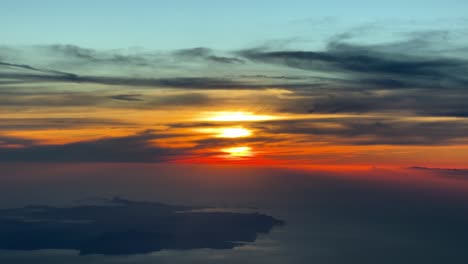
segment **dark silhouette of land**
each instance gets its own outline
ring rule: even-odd
[[[284,222],[267,215],[256,213],[210,212],[189,211],[197,208],[185,206],[176,206],[150,202],[140,202],[114,198],[106,204],[96,205],[85,205],[70,207],[55,207],[35,205],[20,208],[0,210],[0,249],[17,250],[62,249],[77,249],[82,255],[91,254],[115,255],[147,253],[167,249],[175,249],[182,250],[203,248],[220,249],[230,249],[256,240],[258,234],[267,233],[275,226],[283,225]]]

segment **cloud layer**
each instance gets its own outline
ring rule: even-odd
[[[0,53],[0,110],[16,118],[0,123],[0,134],[3,138],[0,150],[0,161],[166,161],[178,156],[195,155],[196,152],[219,153],[219,148],[235,144],[278,147],[300,143],[361,146],[389,145],[396,146],[464,146],[468,141],[466,134],[468,126],[468,77],[468,58],[452,40],[451,32],[411,32],[398,40],[376,43],[359,42],[356,33],[348,32],[330,38],[322,50],[305,50],[280,48],[270,45],[241,50],[221,51],[200,47],[169,51],[97,50],[71,45],[59,45],[1,48]],[[231,126],[241,126],[257,133],[248,139],[227,140],[193,132],[201,128],[220,128],[222,124],[197,122],[198,113],[214,111],[244,111],[249,109],[281,117],[269,122],[233,122]],[[79,138],[65,145],[43,144],[37,136],[24,137],[29,132],[39,134],[50,129],[93,128],[107,127],[117,129],[132,128],[131,133],[102,139]],[[152,144],[159,140],[156,136],[149,138],[145,132],[162,126],[166,129],[166,144]],[[160,115],[151,123],[147,117],[150,110]],[[131,117],[126,118],[124,112],[132,112]],[[45,116],[33,116],[35,111]],[[189,138],[190,133],[197,138]]]

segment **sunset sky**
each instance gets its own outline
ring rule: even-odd
[[[468,114],[466,29],[465,4],[459,1],[414,1],[404,9],[396,9],[402,3],[365,1],[355,6],[340,6],[337,2],[289,1],[282,4],[257,1],[252,5],[247,2],[194,1],[141,1],[138,5],[128,1],[82,1],[78,2],[56,1],[28,2],[27,9],[22,1],[4,1],[0,13],[0,22],[3,28],[0,52],[0,161],[77,162],[148,162],[286,164],[323,165],[465,167],[468,154]]]
[[[321,1],[309,0],[270,1],[92,0],[0,0],[0,263],[105,264],[193,263],[258,264],[369,264],[468,263],[468,89],[468,0]]]

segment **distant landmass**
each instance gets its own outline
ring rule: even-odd
[[[55,207],[40,205],[32,205],[20,208],[0,210],[0,249],[11,250],[68,249],[78,250],[81,255],[94,254],[116,255],[135,254],[141,254],[168,249],[183,250],[204,248],[219,249],[231,249],[256,240],[259,234],[270,232],[273,227],[284,225],[284,222],[267,215],[256,213],[197,211],[195,207],[170,205],[152,202],[133,201],[120,198],[115,198],[98,205],[84,205],[68,207]]]

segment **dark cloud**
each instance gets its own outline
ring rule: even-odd
[[[91,118],[13,118],[0,118],[0,130],[18,130],[57,129],[82,128],[85,127],[107,127],[111,126],[124,127],[131,127],[135,126],[135,124],[113,119]]]
[[[285,134],[299,134],[307,136],[311,142],[329,141],[355,145],[447,145],[464,143],[468,142],[468,138],[466,132],[468,129],[468,122],[460,121],[434,121],[412,120],[403,120],[387,118],[369,117],[365,118],[348,118],[310,119],[266,121],[255,124],[252,126],[272,135]]]
[[[122,50],[108,51],[102,51],[81,47],[74,45],[52,45],[48,46],[41,46],[41,49],[56,56],[59,55],[73,63],[104,64],[143,66],[148,66],[157,67],[164,63],[164,60],[172,58],[178,60],[185,60],[189,61],[198,60],[204,60],[208,62],[212,62],[228,64],[239,63],[244,63],[244,60],[236,57],[228,57],[216,55],[215,51],[211,49],[203,47],[188,49],[178,50],[167,55],[161,53],[135,52],[128,54],[124,53]]]
[[[147,131],[136,135],[124,137],[98,139],[98,140],[80,142],[61,145],[34,145],[21,148],[0,148],[0,162],[19,162],[23,161],[38,162],[161,162],[168,161],[187,154],[186,150],[160,147],[150,141],[159,138],[173,137],[178,135],[157,135],[149,131]]]
[[[215,102],[228,101],[228,99],[220,99],[212,97],[206,94],[186,91],[185,92],[159,95],[153,94],[134,94],[130,93],[126,94],[117,94],[107,96],[105,91],[101,93],[89,92],[28,92],[0,92],[0,108],[12,107],[24,109],[42,107],[48,108],[53,107],[83,107],[94,106],[114,108],[151,108],[156,106],[171,107],[207,106]]]
[[[5,79],[8,84],[14,83],[18,84],[23,83],[52,83],[56,82],[63,83],[84,83],[97,84],[127,86],[148,87],[164,87],[189,89],[193,88],[204,89],[228,89],[232,88],[243,89],[253,88],[256,85],[251,85],[224,78],[198,77],[185,77],[163,78],[148,78],[142,77],[134,78],[130,77],[108,76],[90,76],[80,75],[73,73],[39,68],[24,64],[19,64],[4,62],[0,62],[0,66],[16,69],[16,71],[0,71],[0,79]]]
[[[176,56],[189,57],[205,57],[211,54],[212,54],[212,50],[208,48],[202,47],[197,47],[199,48],[185,49],[179,50],[174,52],[174,53]]]
[[[468,180],[468,169],[464,169],[444,168],[431,168],[427,167],[413,166],[408,169],[415,170],[426,172],[434,173],[437,175],[444,177],[457,179]]]
[[[34,140],[21,138],[20,137],[16,137],[0,135],[0,149],[5,148],[5,149],[15,147],[13,148],[22,147],[30,146],[36,143],[38,143]]]
[[[414,84],[425,85],[431,82],[442,82],[446,81],[454,85],[462,86],[466,84],[468,80],[464,74],[468,69],[468,61],[462,58],[442,57],[437,57],[432,54],[427,54],[423,57],[411,55],[410,51],[396,53],[394,46],[403,45],[408,43],[393,44],[393,46],[383,45],[379,46],[351,44],[341,41],[331,41],[325,51],[268,51],[259,49],[245,50],[238,53],[251,60],[260,62],[277,64],[300,69],[314,71],[332,71],[341,74],[345,74],[354,79],[360,79],[366,76],[374,77],[376,79],[389,79],[402,82],[406,81]]]
[[[265,144],[279,142],[285,140],[285,137],[278,137],[269,135],[267,136],[246,137],[242,138],[210,138],[194,141],[198,144],[194,149],[218,149],[222,147],[229,147],[247,144],[253,147],[257,145],[261,147]]]
[[[302,93],[302,98],[284,99],[280,110],[287,112],[310,113],[386,113],[390,114],[394,113],[411,114],[423,116],[458,116],[463,117],[468,111],[468,107],[465,101],[468,100],[468,92],[448,90],[444,92],[422,90],[420,89],[411,89],[409,90],[388,90],[366,91],[348,91],[330,90],[326,91],[322,90]]]
[[[255,241],[258,234],[267,233],[275,226],[283,225],[284,222],[263,214],[253,213],[213,212],[199,212],[189,211],[198,208],[185,206],[175,206],[151,202],[140,202],[115,198],[102,205],[84,205],[72,207],[54,207],[34,205],[13,209],[5,209],[0,211],[0,248],[10,250],[67,249],[78,250],[81,255],[95,254],[114,255],[123,255],[149,253],[166,249],[186,250],[203,248],[220,249],[230,249]]]
[[[250,129],[261,131],[263,136],[255,136],[247,138],[221,139],[204,139],[197,142],[202,146],[215,147],[246,143],[263,144],[263,143],[300,141],[315,142],[329,142],[353,145],[454,145],[468,143],[468,137],[466,133],[468,129],[468,121],[462,120],[421,120],[414,116],[408,119],[403,119],[387,117],[360,117],[353,117],[284,119],[254,122],[256,123],[238,122],[234,124]],[[226,125],[222,122],[190,122],[186,123],[176,123],[168,124],[172,128],[199,128],[222,127]],[[300,138],[294,137],[301,134]]]
[[[19,64],[11,63],[0,61],[0,66],[2,66],[12,68],[16,68],[34,71],[37,72],[52,74],[62,75],[67,76],[72,79],[75,75],[74,74],[65,72],[47,69],[43,69],[34,67],[29,65],[23,64]]]
[[[267,108],[282,112],[303,113],[356,113],[371,114],[464,117],[468,117],[468,107],[465,103],[468,99],[467,86],[468,58],[459,53],[455,56],[453,50],[458,50],[447,42],[447,32],[412,32],[407,40],[376,44],[364,44],[357,42],[347,34],[338,35],[331,39],[325,49],[320,51],[300,50],[273,50],[262,48],[238,51],[236,57],[225,57],[217,56],[215,51],[204,47],[174,51],[168,55],[181,61],[195,59],[202,63],[218,59],[232,65],[228,60],[245,58],[250,61],[248,72],[231,73],[221,76],[208,73],[206,77],[186,77],[154,78],[143,75],[137,77],[88,75],[45,69],[20,63],[2,62],[1,66],[10,70],[0,72],[0,89],[11,90],[19,84],[82,83],[125,87],[130,89],[147,88],[175,88],[185,90],[193,90],[184,95],[171,95],[157,97],[137,96],[133,92],[97,97],[93,96],[85,97],[62,95],[52,99],[38,96],[33,100],[23,97],[0,99],[2,106],[40,105],[44,104],[57,105],[111,105],[116,106],[118,102],[110,103],[104,99],[112,98],[116,101],[127,101],[120,106],[138,108],[155,106],[210,105],[214,99],[195,91],[223,89],[229,90],[278,88],[289,90],[291,94],[258,99],[254,98],[246,100],[245,104],[254,103],[261,103]],[[84,60],[97,61],[138,63],[139,57],[144,57],[144,53],[131,58],[117,56],[118,52],[109,52],[104,56],[100,52],[69,45],[58,45],[50,48],[51,52],[61,53]],[[264,63],[306,70],[305,73],[291,75],[274,73],[265,74]],[[146,59],[154,60],[151,56]]]
[[[275,75],[271,75],[258,74],[254,75],[242,75],[238,77],[244,78],[263,79],[275,79],[294,80],[307,80],[311,79],[316,80],[332,80],[329,78],[324,78],[312,76],[306,76],[302,75],[298,76],[297,75],[291,76]]]
[[[93,93],[65,92],[48,92],[50,93],[44,92],[18,92],[20,93],[11,92],[9,93],[0,93],[0,106],[5,107],[14,106],[23,108],[34,107],[64,107],[83,106],[98,105],[106,103],[108,99],[102,96],[97,95]]]
[[[207,95],[200,93],[192,93],[188,92],[182,94],[168,95],[157,97],[148,101],[148,105],[153,106],[165,106],[169,107],[174,106],[181,106],[208,105],[215,101]]]
[[[169,124],[171,128],[189,128],[208,127],[222,127],[226,125],[224,122],[182,122],[180,123],[173,123]]]
[[[53,74],[41,74],[18,72],[0,72],[0,79],[6,79],[5,84],[30,84],[53,83],[78,83],[97,84],[117,86],[126,86],[132,88],[167,88],[210,90],[219,90],[223,89],[236,90],[249,90],[275,88],[294,89],[302,88],[300,89],[312,88],[320,86],[325,86],[323,82],[317,83],[266,83],[246,82],[239,79],[212,77],[184,77],[162,78],[131,77],[117,76],[95,76],[81,75],[65,72],[56,72]],[[10,89],[11,85],[5,88]]]
[[[236,63],[244,63],[244,60],[241,59],[236,57],[228,57],[218,56],[214,55],[214,51],[211,49],[203,47],[200,47],[196,48],[179,50],[173,53],[177,58],[185,59],[190,60],[197,59],[201,59],[214,62],[221,63],[229,64]]]
[[[332,73],[340,78],[303,79],[309,86],[300,87],[284,86],[299,96],[282,103],[278,102],[279,109],[287,112],[340,113],[377,113],[391,111],[401,111],[414,114],[429,116],[457,116],[464,117],[468,111],[466,107],[468,78],[466,74],[468,70],[468,57],[451,53],[451,46],[443,37],[436,39],[427,37],[430,33],[424,34],[412,33],[410,40],[380,44],[359,44],[347,42],[347,38],[339,37],[331,39],[324,51],[284,50],[273,51],[266,48],[260,48],[241,51],[237,53],[253,62],[277,65],[305,70],[314,75]]]
[[[143,100],[139,97],[143,96],[140,94],[117,94],[119,95],[114,95],[109,97],[116,100],[127,101],[141,101]]]
[[[88,63],[98,63],[123,65],[146,66],[151,66],[157,64],[158,60],[154,54],[124,54],[118,51],[100,51],[92,49],[80,47],[75,45],[51,45],[49,46],[42,46],[42,49],[55,55],[60,55],[67,59],[69,62]]]
[[[159,78],[156,79],[148,78],[113,77],[109,76],[83,76],[72,74],[57,74],[51,75],[37,74],[15,73],[0,72],[0,78],[13,79],[23,83],[51,83],[55,82],[72,83],[84,83],[125,86],[148,87],[168,87],[173,88],[196,89],[249,89],[256,86],[236,82],[228,79],[218,78],[192,77]]]

